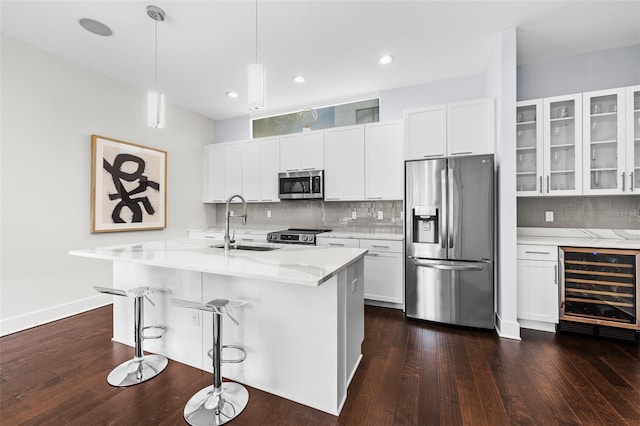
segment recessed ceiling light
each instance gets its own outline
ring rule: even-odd
[[[91,19],[87,18],[83,18],[78,21],[81,26],[88,31],[94,34],[107,37],[113,34],[112,30],[104,24],[98,21]]]
[[[238,93],[237,93],[233,91],[229,91],[225,93],[227,94],[226,95],[231,98],[236,98],[238,97]]]
[[[292,78],[295,83],[301,83],[305,82],[305,78],[301,75],[296,75],[292,77]]]
[[[385,65],[391,63],[394,59],[394,57],[390,55],[384,55],[380,57],[378,61],[380,64]]]

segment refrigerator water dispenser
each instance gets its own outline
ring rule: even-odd
[[[439,222],[439,210],[434,206],[415,206],[413,209],[413,242],[418,243],[439,243],[438,238],[439,234],[438,230]]]

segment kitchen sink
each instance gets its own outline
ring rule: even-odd
[[[268,246],[248,245],[240,245],[232,244],[230,247],[231,250],[236,250],[259,251],[271,251],[276,250],[281,248],[279,247]],[[224,245],[214,245],[209,247],[213,248],[219,248],[224,249]]]

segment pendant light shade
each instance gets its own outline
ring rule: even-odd
[[[264,110],[266,106],[266,71],[263,65],[256,63],[248,65],[248,103],[249,109],[253,111],[260,110]]]
[[[155,92],[149,92],[147,101],[148,105],[148,109],[147,113],[148,117],[148,126],[154,128],[164,128],[165,106],[165,101],[163,93]]]
[[[147,15],[154,21],[155,37],[155,82],[154,91],[148,92],[147,105],[148,126],[154,128],[164,128],[165,106],[165,102],[164,95],[158,91],[158,45],[157,26],[158,22],[163,22],[165,18],[165,12],[157,6],[149,5],[151,6],[147,6]]]

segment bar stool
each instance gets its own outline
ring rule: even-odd
[[[157,354],[143,355],[143,341],[150,339],[159,339],[166,333],[167,327],[162,325],[148,326],[144,327],[144,297],[154,306],[156,306],[147,295],[154,293],[170,294],[172,290],[146,287],[137,287],[128,290],[128,293],[134,294],[134,334],[135,352],[133,358],[121,364],[111,371],[107,378],[108,383],[113,386],[124,387],[138,384],[148,380],[154,377],[164,370],[168,363],[167,358]],[[110,295],[127,297],[127,291],[116,289],[97,286],[93,286],[96,291]],[[144,334],[145,330],[157,330],[160,334],[147,336]]]
[[[213,362],[213,385],[202,389],[191,397],[184,408],[184,418],[192,426],[213,425],[222,425],[237,417],[247,405],[249,396],[247,390],[243,385],[233,382],[222,382],[221,363],[240,363],[246,359],[246,352],[242,347],[235,345],[221,345],[222,314],[226,315],[238,326],[238,321],[231,316],[231,312],[243,306],[247,302],[230,301],[226,299],[215,299],[205,304],[177,299],[170,300],[177,307],[200,310],[213,313],[213,348],[207,353]],[[221,356],[222,349],[227,348],[237,349],[242,353],[242,358],[233,360],[223,360]]]

